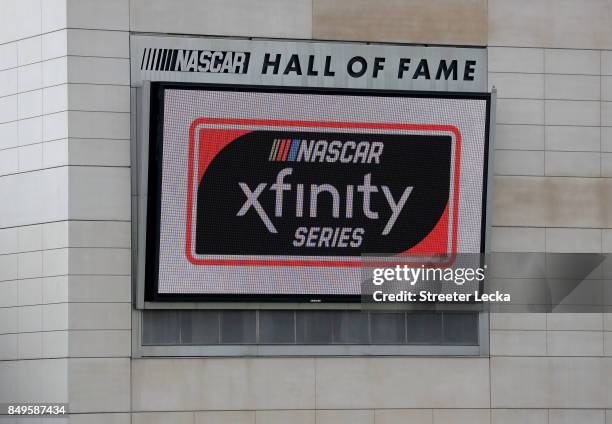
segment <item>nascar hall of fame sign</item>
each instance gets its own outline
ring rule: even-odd
[[[132,84],[140,85],[143,80],[235,84],[329,87],[339,87],[442,91],[463,91],[482,92],[487,90],[487,53],[485,48],[465,48],[383,45],[359,43],[306,42],[205,38],[168,37],[133,35],[131,39],[132,58],[131,63]]]
[[[456,252],[456,229],[461,135],[456,127],[445,125],[424,125],[353,122],[336,123],[332,122],[198,118],[191,124],[190,134],[189,191],[188,195],[186,253],[190,263],[198,265],[274,265],[361,266],[354,258],[364,253],[381,252],[414,256],[434,253],[448,255]],[[242,255],[239,259],[211,259],[211,255]],[[243,259],[250,255],[273,255],[276,259]],[[353,257],[322,261],[303,257],[329,257]],[[244,234],[248,234],[252,242],[245,243]]]
[[[131,35],[131,84],[143,87],[143,145],[148,147],[148,176],[142,188],[147,234],[139,241],[146,265],[146,300],[281,299],[313,301],[359,299],[364,256],[409,257],[436,256],[450,262],[459,253],[483,253],[485,246],[488,145],[491,98],[487,91],[487,49],[316,42]]]

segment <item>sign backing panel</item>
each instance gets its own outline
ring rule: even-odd
[[[131,63],[131,85],[140,86],[143,81],[160,81],[246,85],[287,86],[397,90],[412,90],[470,92],[487,92],[487,52],[486,48],[378,44],[374,43],[303,41],[170,36],[132,35],[130,39]]]

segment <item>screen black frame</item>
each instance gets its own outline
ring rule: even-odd
[[[492,93],[438,92],[424,91],[364,89],[313,87],[248,85],[194,83],[175,82],[150,82],[150,102],[148,171],[145,270],[145,302],[287,302],[310,303],[357,303],[361,301],[361,295],[307,294],[230,294],[186,293],[158,293],[159,275],[159,256],[161,213],[161,200],[163,149],[163,133],[165,90],[170,89],[195,90],[301,94],[342,95],[378,97],[445,98],[486,100],[486,113],[483,170],[480,254],[486,253],[487,209],[487,194],[489,174],[489,146]]]

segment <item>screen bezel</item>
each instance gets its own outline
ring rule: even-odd
[[[486,112],[483,168],[480,253],[486,253],[487,217],[487,194],[489,175],[489,150],[491,107],[491,93],[438,92],[393,90],[272,86],[168,82],[151,82],[150,87],[148,142],[148,159],[146,229],[145,278],[145,292],[144,300],[148,302],[287,302],[310,303],[356,303],[361,301],[361,295],[307,294],[253,294],[163,293],[158,292],[162,172],[165,91],[169,89],[274,93],[332,95],[345,95],[371,97],[396,97],[486,100]]]

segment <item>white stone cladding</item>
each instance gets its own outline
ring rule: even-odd
[[[466,45],[489,46],[489,83],[498,89],[492,243],[493,251],[572,252],[612,252],[612,2],[608,0],[378,0],[260,0],[1,0],[0,5],[0,402],[30,401],[69,402],[73,416],[52,423],[317,423],[453,423],[612,424],[612,314],[491,315],[491,358],[352,357],[348,358],[195,358],[131,359],[131,207],[135,196],[130,184],[130,116],[129,37],[130,32]],[[2,424],[16,421],[0,417]]]

